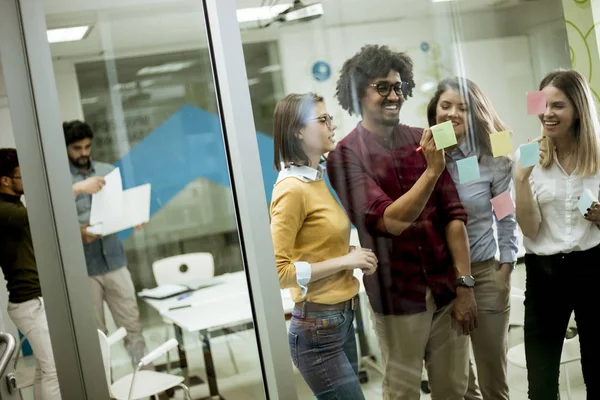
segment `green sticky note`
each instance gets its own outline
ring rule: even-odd
[[[458,170],[460,184],[467,183],[476,180],[480,178],[480,172],[478,163],[477,156],[472,156],[458,161],[456,162]]]
[[[493,156],[496,157],[507,155],[513,152],[511,137],[509,130],[490,134],[491,145],[492,147]]]
[[[431,127],[432,132],[437,149],[441,150],[446,148],[457,144],[456,136],[451,121],[447,121]]]

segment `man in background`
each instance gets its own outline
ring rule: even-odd
[[[86,193],[77,195],[76,203],[88,273],[92,286],[92,292],[96,321],[98,328],[107,333],[104,309],[105,300],[118,327],[124,327],[128,333],[125,339],[125,345],[135,366],[145,354],[146,348],[134,286],[127,265],[126,257],[122,242],[116,233],[108,236],[98,236],[88,232],[92,200],[92,196]],[[116,168],[112,165],[91,160],[92,140],[94,136],[92,129],[87,123],[75,120],[70,122],[64,122],[63,127],[72,178],[74,184],[92,177],[103,177]]]
[[[32,240],[27,211],[21,199],[24,193],[20,168],[16,150],[12,148],[2,148],[0,152],[0,264],[6,281],[9,294],[8,313],[11,319],[22,334],[26,337],[32,348],[36,363],[34,387],[34,399],[39,400],[59,400],[61,397],[44,305]],[[97,193],[104,185],[104,178],[98,177],[79,182],[73,186],[74,193]]]

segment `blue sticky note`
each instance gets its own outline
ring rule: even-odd
[[[580,197],[580,199],[578,203],[578,207],[580,211],[583,215],[587,213],[587,209],[591,207],[593,203],[598,201],[595,196],[591,191],[590,189],[585,189],[582,193]]]
[[[460,183],[462,184],[476,180],[480,178],[480,173],[478,161],[477,156],[473,156],[457,161],[457,165]]]
[[[519,146],[520,152],[520,162],[521,168],[525,168],[537,165],[539,162],[540,157],[539,152],[539,142],[534,142]]]

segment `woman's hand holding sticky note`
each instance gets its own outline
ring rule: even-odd
[[[589,209],[592,207],[594,203],[598,201],[595,196],[590,189],[585,189],[581,195],[578,203],[578,207],[580,211],[585,217],[588,212],[588,208]]]
[[[521,168],[525,168],[537,165],[540,159],[540,153],[539,142],[536,141],[531,143],[519,146],[520,154],[520,162]]]

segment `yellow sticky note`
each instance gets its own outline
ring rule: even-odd
[[[509,131],[501,131],[503,132],[491,133],[490,137],[493,156],[496,157],[507,155],[512,153],[513,151],[511,136]]]

